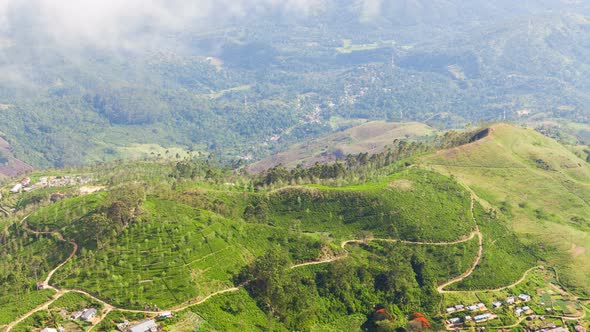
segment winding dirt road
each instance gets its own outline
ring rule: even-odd
[[[85,291],[77,289],[59,289],[49,284],[54,274],[62,267],[73,258],[78,249],[77,243],[67,240],[58,232],[43,232],[30,229],[26,226],[25,222],[28,217],[28,215],[19,222],[25,230],[35,234],[46,235],[57,234],[60,240],[72,244],[73,248],[70,254],[65,260],[52,270],[48,274],[43,283],[46,289],[54,289],[56,293],[51,300],[37,307],[22,315],[16,320],[5,326],[3,332],[9,332],[16,325],[29,317],[36,312],[43,310],[47,310],[52,303],[65,294],[71,292],[76,292],[85,295],[102,304],[104,308],[102,313],[98,321],[95,326],[102,321],[108,312],[115,310],[134,313],[157,314],[158,312],[153,311],[139,310],[120,308],[108,303]],[[475,230],[468,236],[454,241],[444,242],[422,242],[393,239],[377,238],[362,240],[356,239],[346,240],[341,243],[341,248],[345,249],[345,254],[316,261],[299,263],[291,266],[291,269],[312,265],[325,264],[339,260],[349,256],[349,252],[344,248],[351,243],[363,243],[367,241],[397,242],[406,244],[429,245],[451,245],[469,241],[477,235],[480,242],[480,250],[476,259],[470,270],[458,277],[442,285],[443,288],[454,282],[461,280],[471,274],[471,273],[479,261],[481,254],[481,246],[482,236],[476,224]],[[210,294],[206,296],[193,299],[171,309],[165,311],[177,312],[202,303],[217,295],[230,292],[238,291],[243,285],[236,287],[230,287]],[[470,205],[473,213],[473,198]]]
[[[461,281],[471,275],[479,263],[483,254],[483,236],[479,229],[475,216],[474,209],[474,198],[472,195],[470,206],[472,216],[475,226],[476,231],[478,238],[478,252],[475,259],[469,269],[462,274],[456,277],[451,279],[437,287],[437,291],[442,294],[443,293],[457,292],[455,291],[448,291],[443,289],[450,285]]]
[[[474,212],[474,198],[472,195],[471,200],[471,212],[475,227],[469,236],[454,241],[444,242],[423,242],[394,239],[375,238],[362,240],[358,239],[346,240],[341,243],[341,248],[345,250],[345,254],[316,261],[306,262],[292,265],[291,269],[312,265],[325,264],[348,257],[349,253],[345,246],[354,243],[364,243],[368,241],[397,242],[406,244],[427,245],[433,245],[438,246],[458,244],[472,240],[476,235],[478,238],[478,252],[474,260],[469,269],[462,274],[445,282],[436,289],[441,293],[462,292],[460,291],[448,291],[444,289],[450,285],[466,278],[471,275],[476,267],[479,263],[483,254],[483,236],[478,227]],[[120,308],[108,303],[85,291],[77,289],[59,289],[49,284],[53,274],[71,260],[78,250],[78,246],[75,242],[67,240],[58,232],[41,232],[29,229],[25,225],[23,229],[36,234],[58,234],[60,240],[67,242],[73,245],[72,251],[67,258],[50,272],[44,282],[45,288],[52,289],[56,291],[51,300],[39,306],[20,316],[19,318],[7,325],[3,326],[3,331],[8,332],[16,325],[29,317],[36,312],[43,310],[47,310],[50,305],[66,293],[73,292],[83,294],[102,304],[104,309],[99,319],[92,328],[102,321],[108,312],[115,310],[134,313],[143,313],[153,315],[160,313],[155,311],[139,310]],[[238,291],[244,284],[238,286],[226,288],[203,297],[192,299],[166,311],[178,312],[188,308],[205,302],[213,297],[225,293]],[[537,266],[526,271],[524,275],[517,281],[510,285],[496,289],[494,290],[500,290],[514,286],[524,281],[529,272],[533,271]],[[21,220],[21,225],[23,225],[28,216]]]

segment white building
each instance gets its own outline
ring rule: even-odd
[[[163,319],[172,317],[173,315],[171,311],[167,311],[160,313],[158,317],[159,318]]]
[[[157,332],[158,330],[158,326],[155,322],[154,320],[146,320],[132,327],[127,330],[129,332]]]
[[[21,183],[17,183],[10,191],[12,193],[16,193],[20,192],[21,188],[22,190],[22,185]]]
[[[517,297],[521,300],[525,302],[529,301],[530,299],[531,301],[531,297],[529,295],[525,294],[521,294]]]
[[[91,309],[85,309],[80,317],[80,319],[85,321],[89,320],[94,317],[97,313],[97,310],[93,308],[89,308]]]
[[[487,314],[478,315],[474,317],[474,319],[476,322],[480,322],[488,319],[492,316],[491,315],[490,313],[485,313]]]
[[[459,323],[461,322],[461,318],[457,317],[453,317],[455,318],[450,318],[448,321],[449,324],[454,324]]]

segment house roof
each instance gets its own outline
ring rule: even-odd
[[[95,315],[96,315],[97,311],[96,309],[92,308],[85,310],[81,316],[82,319],[88,319]]]
[[[132,327],[127,331],[132,332],[144,332],[149,331],[153,328],[157,328],[157,326],[154,320],[146,320]]]

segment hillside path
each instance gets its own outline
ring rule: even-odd
[[[437,291],[442,294],[452,292],[454,291],[448,291],[444,289],[452,284],[459,282],[470,276],[473,272],[479,263],[483,254],[483,236],[480,230],[475,217],[474,208],[474,198],[475,197],[471,196],[471,203],[470,207],[472,216],[475,226],[476,231],[478,238],[478,252],[475,259],[469,269],[461,275],[451,279],[437,287]]]
[[[108,303],[85,291],[77,289],[59,289],[49,284],[50,281],[56,271],[57,271],[73,258],[78,249],[78,245],[73,241],[67,240],[58,232],[42,232],[33,230],[26,227],[24,223],[28,216],[25,216],[20,223],[24,229],[35,234],[57,234],[60,240],[67,242],[73,245],[72,251],[66,259],[50,272],[44,282],[45,288],[57,291],[50,300],[44,303],[22,315],[14,321],[7,325],[3,326],[3,331],[8,332],[16,325],[29,317],[36,312],[43,310],[48,310],[50,305],[66,293],[74,292],[82,294],[102,304],[104,308],[98,320],[89,330],[91,330],[103,320],[109,312],[115,310],[133,313],[141,313],[153,315],[166,311],[177,312],[182,311],[190,307],[201,304],[218,295],[237,291],[244,286],[247,282],[237,286],[226,288],[210,294],[204,297],[198,297],[187,301],[177,306],[170,309],[157,311],[139,310],[121,308]],[[315,261],[305,262],[292,265],[291,269],[307,266],[330,263],[344,258],[349,256],[349,251],[345,249],[347,245],[354,243],[365,243],[370,241],[397,242],[406,244],[427,245],[433,245],[438,246],[458,244],[472,240],[476,235],[478,238],[478,252],[474,260],[469,269],[459,276],[451,279],[438,287],[437,290],[440,293],[461,292],[459,291],[448,291],[443,289],[470,276],[479,263],[483,254],[483,236],[478,226],[474,211],[474,198],[472,194],[470,207],[475,226],[474,230],[467,236],[457,240],[445,242],[414,241],[380,238],[358,239],[345,240],[341,242],[341,247],[345,252],[344,254]],[[516,285],[525,280],[528,273],[538,267],[534,267],[526,271],[524,275],[517,281],[511,285],[499,288],[497,290],[508,288]]]

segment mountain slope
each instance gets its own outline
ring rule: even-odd
[[[590,221],[590,165],[560,144],[532,130],[502,124],[491,127],[489,135],[473,143],[460,147],[435,153],[420,160],[423,166],[454,176],[474,191],[480,199],[498,208],[511,222],[512,227],[525,241],[549,244],[548,251],[552,246],[559,249],[548,257],[551,262],[563,269],[563,279],[580,292],[590,293]]]
[[[259,172],[281,164],[286,167],[294,167],[300,164],[307,168],[317,162],[327,162],[342,158],[349,154],[368,153],[377,153],[381,151],[396,139],[404,139],[430,135],[435,131],[425,124],[417,123],[389,123],[381,121],[371,121],[339,132],[303,143],[293,145],[286,150],[248,166],[250,171]]]
[[[24,162],[15,158],[14,159],[13,150],[9,143],[0,137],[0,180],[17,176],[24,173],[29,172],[33,169],[31,166]]]
[[[310,137],[333,133],[330,118],[399,121],[419,121],[438,128],[454,128],[484,119],[541,120],[554,117],[588,123],[590,65],[588,4],[568,1],[473,2],[412,0],[386,1],[335,0],[323,2],[304,15],[291,15],[279,5],[265,7],[232,23],[221,20],[206,29],[189,24],[178,31],[146,27],[127,37],[132,41],[147,39],[156,41],[130,50],[117,44],[111,50],[84,40],[74,43],[49,36],[37,26],[29,26],[18,15],[6,17],[12,28],[0,33],[0,65],[5,79],[0,82],[0,105],[13,105],[0,111],[1,130],[14,148],[16,157],[35,166],[60,166],[124,159],[136,153],[127,151],[137,145],[157,144],[164,150],[172,147],[203,152],[212,151],[229,159],[250,155],[255,158],[262,158]]]

